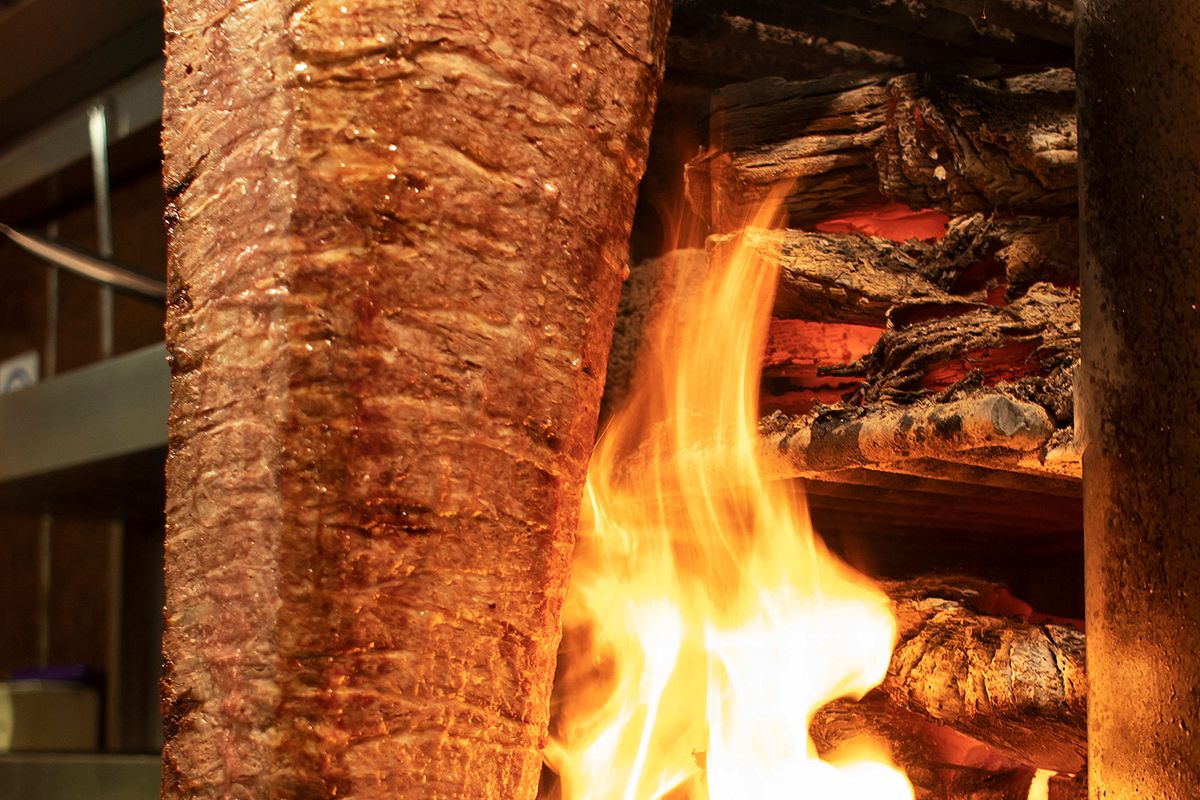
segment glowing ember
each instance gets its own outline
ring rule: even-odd
[[[914,210],[901,203],[891,203],[861,213],[828,219],[815,225],[814,230],[830,233],[859,233],[871,236],[878,236],[898,241],[905,241],[913,238],[923,240],[940,239],[944,234],[950,216],[934,210]]]
[[[559,683],[559,733],[547,750],[547,762],[560,775],[563,800],[673,798],[728,800],[793,797],[877,800],[912,799],[907,779],[876,754],[834,764],[819,760],[807,731],[814,711],[837,697],[859,697],[883,679],[894,646],[895,626],[885,595],[826,552],[811,530],[803,500],[789,483],[769,481],[759,453],[756,425],[759,376],[778,267],[744,245],[726,263],[712,264],[702,286],[664,310],[649,353],[644,352],[631,400],[606,431],[590,465],[583,524],[565,617],[567,653]],[[774,220],[769,208],[750,223],[764,228]]]

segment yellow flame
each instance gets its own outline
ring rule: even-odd
[[[1030,785],[1027,800],[1048,800],[1049,796],[1049,781],[1056,773],[1050,770],[1038,769],[1035,773]]]
[[[836,800],[911,800],[913,792],[905,776],[881,759],[832,764],[818,759],[807,729],[814,713],[831,699],[860,696],[883,680],[894,644],[895,622],[884,594],[825,551],[811,529],[803,497],[787,482],[771,482],[760,460],[756,423],[761,361],[779,265],[744,240],[723,263],[710,264],[697,289],[677,292],[659,317],[650,346],[644,347],[630,400],[604,433],[589,468],[583,523],[565,615],[564,657],[557,691],[561,704],[557,733],[547,750],[547,762],[559,776],[563,800],[832,798]],[[778,197],[750,222],[760,228],[772,224]]]

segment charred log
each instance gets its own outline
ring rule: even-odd
[[[917,208],[935,207],[953,213],[1000,210],[1016,213],[1072,214],[1076,205],[1074,75],[1066,68],[1013,77],[990,79],[957,75],[849,76],[799,83],[770,79],[724,88],[714,97],[709,136],[715,149],[689,164],[689,202],[720,231],[735,231],[771,188],[785,179],[795,183],[785,204],[792,227],[805,227],[840,212],[862,209],[890,198]]]
[[[792,226],[825,218],[839,211],[881,203],[874,152],[883,141],[887,99],[886,75],[841,75],[821,80],[794,82],[773,78],[725,87],[713,96],[709,138],[714,149],[687,164],[687,198],[697,214],[709,220],[717,231],[736,231],[773,186],[783,181],[795,181],[785,205]]]
[[[926,4],[963,14],[984,26],[997,26],[1069,47],[1073,46],[1075,29],[1072,0],[923,0]]]
[[[1015,760],[1040,768],[1071,773],[1081,770],[1086,759],[1086,678],[1084,664],[1085,635],[1071,626],[1049,622],[1036,623],[1000,613],[1029,615],[1025,608],[984,582],[944,577],[931,580],[885,584],[898,620],[898,642],[881,691],[896,705],[984,742]]]
[[[903,60],[896,55],[841,41],[835,41],[808,33],[727,13],[718,13],[687,24],[678,20],[673,24],[668,44],[669,81],[674,76],[683,75],[712,85],[737,80],[742,81],[774,76],[798,81],[837,71],[860,70],[901,69]]]
[[[882,748],[896,766],[902,769],[912,784],[916,800],[1027,800],[1036,769],[1007,757],[984,744],[894,705],[876,691],[860,701],[839,700],[826,705],[815,714],[810,726],[810,733],[820,757],[834,761],[843,753],[854,753],[858,747]],[[1081,786],[1067,775],[1051,778],[1055,800],[1087,800],[1086,777]]]
[[[883,405],[869,409],[842,407],[821,410],[800,418],[777,414],[764,418],[759,425],[767,453],[776,456],[779,474],[819,476],[822,472],[860,466],[886,465],[909,460],[933,458],[955,461],[965,454],[986,450],[1013,458],[1040,452],[1054,431],[1054,424],[1041,406],[994,393],[980,393],[956,401],[941,403],[929,401],[908,406]]]
[[[1061,285],[1078,285],[1078,225],[1075,217],[1004,217],[978,213],[955,218],[949,222],[945,235],[934,248],[928,248],[922,262],[922,273],[940,288],[956,293],[969,289],[962,285],[969,273],[990,260],[994,262],[1006,288],[1006,299],[1013,300],[1035,283],[1044,281]]]
[[[1074,74],[1070,69],[1059,69],[991,84],[962,76],[901,76],[889,82],[886,134],[878,153],[880,191],[915,208],[933,207],[956,212],[998,209],[1026,213],[1056,212],[1073,213],[1077,204],[1076,143]]]
[[[860,397],[862,403],[903,402],[965,386],[1009,383],[1022,386],[1019,393],[1047,397],[1049,406],[1069,411],[1069,401],[1057,396],[1070,390],[1068,377],[1079,357],[1079,312],[1077,292],[1037,283],[1025,296],[1005,307],[982,305],[964,312],[960,304],[913,303],[894,307],[889,314],[891,324],[870,355],[852,369],[867,376]]]
[[[927,246],[917,242],[899,244],[882,238],[843,234],[820,234],[792,230],[778,231],[751,229],[739,235],[720,235],[709,238],[710,258],[721,258],[727,249],[736,247],[742,236],[749,245],[761,250],[767,259],[776,261],[782,266],[773,316],[817,321],[882,326],[891,307],[907,301],[953,302],[952,298],[922,276],[921,258]]]
[[[605,410],[611,410],[628,392],[643,343],[664,309],[664,304],[678,293],[688,294],[689,287],[697,286],[707,264],[705,250],[697,248],[683,248],[656,258],[646,259],[633,266],[622,289],[609,358],[604,400]]]
[[[769,0],[675,0],[682,16],[693,18],[725,12],[799,31],[831,41],[848,43],[902,58],[910,67],[965,60],[982,54],[994,56],[1007,54],[1017,61],[1039,56],[1055,58],[1042,42],[1026,42],[1029,48],[1023,56],[1012,45],[1013,34],[999,29],[971,34],[969,20],[911,0],[905,3],[883,0],[868,4],[854,0],[847,4],[829,0],[802,0],[798,2],[780,3]]]
[[[930,242],[912,240],[901,243],[879,237],[789,230],[779,231],[749,230],[741,233],[782,267],[773,315],[780,318],[856,324],[883,325],[892,307],[939,308],[943,313],[955,308],[965,310],[987,298],[987,280],[994,277],[1010,301],[1021,296],[1037,281],[1073,286],[1078,284],[1077,224],[1070,218],[1002,218],[978,214],[952,219],[943,238]],[[717,235],[709,239],[710,258],[719,256],[737,240],[737,235]],[[989,264],[995,264],[995,275],[989,274]]]
[[[990,20],[985,24],[926,0],[819,0],[818,5],[826,11],[893,29],[909,35],[940,41],[962,54],[986,54],[1006,63],[1035,63],[1070,62],[1070,51],[1060,43],[1052,44],[1044,38],[1031,37],[1006,25],[998,19]]]

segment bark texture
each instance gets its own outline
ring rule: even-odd
[[[1002,275],[1008,301],[1023,295],[1034,283],[1043,281],[1063,285],[1079,285],[1078,223],[1076,217],[1008,217],[975,213],[954,218],[948,223],[945,236],[928,250],[922,261],[922,273],[937,285],[951,292],[961,287],[970,272],[991,260],[995,262],[997,277]]]
[[[934,207],[958,212],[998,209],[1029,212],[1060,211],[1073,214],[1077,201],[1075,106],[1075,74],[1066,68],[1001,81],[994,85],[962,76],[903,75],[889,82],[886,135],[878,154],[880,191],[915,208]]]
[[[886,678],[879,688],[860,701],[839,700],[823,708],[814,716],[811,731],[820,752],[828,757],[866,735],[883,744],[914,783],[919,798],[1025,798],[1035,768],[1064,774],[1055,781],[1057,797],[1086,796],[1086,784],[1065,776],[1083,774],[1086,754],[1086,679],[1084,673],[1084,635],[1075,627],[1039,617],[999,586],[973,578],[952,575],[884,583],[898,620],[898,643]]]
[[[711,150],[690,163],[688,197],[694,208],[721,232],[734,231],[774,185],[786,180],[795,182],[785,204],[792,227],[809,227],[840,212],[858,211],[891,198],[915,208],[936,208],[953,213],[1002,210],[1008,213],[1074,215],[1077,195],[1074,72],[1064,68],[1002,78],[953,74],[848,75],[803,82],[767,79],[726,87],[715,94],[710,126]]]
[[[895,704],[982,741],[1011,758],[1036,767],[1074,773],[1083,767],[1086,757],[1086,710],[1085,641],[1083,633],[1071,626],[1046,622],[1036,624],[1010,615],[1020,609],[989,609],[988,602],[1000,593],[984,582],[960,578],[940,578],[884,586],[893,602],[898,624],[898,642],[881,691]]]
[[[891,307],[903,302],[920,300],[952,302],[952,298],[921,275],[920,255],[928,248],[917,242],[900,244],[883,238],[844,234],[826,234],[789,230],[773,231],[748,228],[742,235],[748,244],[780,264],[781,272],[773,310],[773,316],[817,321],[882,326]],[[718,235],[709,239],[710,257],[722,258],[722,251],[737,247],[739,235]]]
[[[814,715],[810,731],[819,754],[824,758],[835,760],[840,752],[851,752],[864,741],[875,748],[882,747],[897,767],[901,768],[913,786],[916,800],[1028,800],[1036,768],[1010,758],[981,742],[893,705],[880,695],[874,693],[861,701],[838,700],[822,708]],[[1087,800],[1086,772],[1081,772],[1076,778],[1069,774],[1055,775],[1049,779],[1049,800]]]
[[[913,459],[940,458],[955,460],[974,451],[987,450],[1010,455],[1035,454],[1042,450],[1054,431],[1053,422],[1041,406],[992,392],[979,392],[951,402],[928,401],[906,406],[882,404],[867,408],[833,407],[795,418],[778,413],[763,418],[758,425],[766,453],[779,457],[778,472],[787,475],[818,475],[822,472],[860,466],[888,465]]]
[[[726,83],[736,79],[742,81],[771,76],[801,80],[817,75],[846,70],[864,69],[871,70],[902,68],[903,61],[895,55],[719,11],[711,15],[690,19],[676,19],[672,26],[667,59],[674,74]]]
[[[623,0],[568,7],[547,1],[520,6],[474,2],[174,0],[168,3],[164,162],[171,250],[168,344],[173,373],[167,487],[164,798],[532,797],[537,784],[563,592],[621,279],[637,180],[642,171],[667,22],[666,2]]]
[[[622,290],[608,363],[608,371],[604,399],[605,409],[611,411],[628,394],[643,344],[653,332],[670,298],[679,293],[686,294],[699,286],[707,266],[705,251],[699,248],[682,248],[657,257],[643,260],[633,266]]]
[[[687,197],[697,214],[710,221],[717,232],[736,231],[776,184],[787,180],[796,184],[784,202],[791,224],[798,227],[848,208],[859,208],[884,201],[877,188],[874,152],[883,140],[887,98],[886,75],[846,75],[796,83],[774,77],[724,88],[714,95],[710,127],[711,150],[689,163],[686,174]]]
[[[1073,3],[1069,0],[923,0],[929,5],[953,11],[973,18],[979,25],[996,26],[1068,46],[1074,45],[1074,24]]]
[[[921,302],[893,308],[890,313],[892,324],[860,367],[868,379],[860,395],[865,403],[912,400],[927,393],[970,384],[1026,384],[1017,394],[1038,398],[1048,409],[1063,406],[1064,417],[1070,416],[1070,376],[1079,358],[1079,302],[1077,292],[1039,283],[1020,299],[1005,307],[981,305],[965,311],[962,302],[949,305]]]

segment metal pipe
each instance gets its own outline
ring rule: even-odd
[[[92,167],[98,251],[103,258],[110,258],[114,254],[113,243],[110,183],[108,160],[108,133],[106,105],[102,101],[88,108],[88,130]],[[113,314],[113,289],[106,284],[102,284],[99,291],[100,343],[101,358],[107,358],[113,354],[114,321]]]
[[[0,233],[31,254],[80,276],[103,283],[113,288],[158,301],[165,300],[167,286],[161,281],[143,276],[110,260],[68,245],[0,224]]]
[[[1200,195],[1200,140],[1195,131],[1200,106],[1200,75],[1194,66],[1200,18],[1195,4],[1176,0],[1079,0],[1076,6],[1081,173],[1082,369],[1078,408],[1084,422],[1084,505],[1089,697],[1089,781],[1092,800],[1194,798],[1200,786],[1200,493]]]

